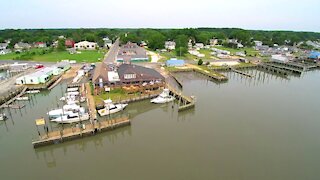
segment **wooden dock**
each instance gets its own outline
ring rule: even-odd
[[[167,85],[168,89],[170,90],[170,94],[174,96],[179,102],[179,106],[178,111],[181,111],[186,110],[192,108],[196,107],[195,106],[195,100],[194,98],[183,95],[184,94],[180,91],[174,88],[168,84]]]
[[[89,113],[90,115],[91,121],[94,120],[98,119],[97,118],[96,106],[94,100],[94,98],[91,91],[90,85],[91,84],[87,83],[85,85],[85,90],[86,94],[87,104],[89,109]]]
[[[168,74],[174,79],[181,88],[183,88],[183,85],[182,81],[181,81],[172,73]]]
[[[220,81],[227,81],[228,79],[227,77],[222,74],[219,73],[212,70],[209,71],[197,68],[189,68],[185,69],[177,69],[170,72],[176,73],[181,72],[195,72],[202,75],[207,77],[212,80],[218,81],[222,82]]]
[[[0,106],[0,110],[2,108],[8,107],[12,108],[14,106],[10,106],[11,103],[15,101],[18,97],[20,97],[25,94],[25,92],[27,89],[27,87],[24,87],[19,94],[18,93],[15,97],[11,98],[11,99]]]
[[[248,77],[252,78],[253,76],[249,74],[239,70],[232,68],[234,67],[229,67],[230,70],[234,72]]]
[[[284,70],[277,68],[275,68],[271,66],[269,66],[265,64],[260,64],[256,67],[259,69],[259,68],[270,72],[284,76],[287,76],[288,74],[288,72]]]
[[[38,140],[33,140],[32,143],[33,147],[36,148],[43,146],[62,143],[66,141],[69,141],[89,136],[94,136],[95,134],[107,131],[114,130],[114,129],[129,125],[131,124],[129,117],[125,117],[127,118],[122,118],[110,120],[98,121],[92,124],[85,124],[84,126],[80,127],[74,127],[66,128],[62,130],[60,130],[49,132],[39,136]]]
[[[61,82],[62,78],[62,76],[60,76],[53,84],[48,87],[48,90],[51,90],[52,89]]]
[[[282,65],[275,63],[265,63],[265,65],[270,66],[270,67],[279,69],[290,72],[291,73],[301,74],[303,71],[303,70],[298,69],[288,66]]]

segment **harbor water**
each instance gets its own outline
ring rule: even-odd
[[[183,81],[183,92],[196,97],[196,104],[194,109],[177,112],[177,104],[173,103],[158,105],[146,101],[130,103],[123,114],[130,114],[132,125],[86,138],[34,149],[31,144],[33,138],[37,138],[37,130],[34,120],[40,117],[46,117],[47,110],[57,107],[57,101],[62,95],[66,87],[66,84],[58,85],[52,90],[33,95],[30,101],[18,103],[26,104],[25,109],[5,111],[9,118],[6,122],[0,122],[0,179],[151,179],[186,179],[261,180],[297,180],[306,179],[315,180],[320,178],[320,116],[319,112],[320,88],[320,71],[314,71],[307,72],[298,77],[290,76],[286,78],[254,70],[246,71],[255,76],[251,78],[230,72],[223,73],[230,79],[225,83],[215,83],[198,74],[190,73],[179,73],[177,77]],[[50,124],[50,129],[58,128],[57,124]]]

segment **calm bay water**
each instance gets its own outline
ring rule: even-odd
[[[32,138],[37,135],[34,119],[44,116],[48,109],[56,106],[56,99],[60,97],[66,85],[58,86],[50,92],[46,92],[33,96],[32,101],[26,103],[26,108],[20,110],[11,110],[12,117],[6,122],[0,122],[0,179],[87,179],[91,178],[116,179],[242,179],[274,179],[320,179],[320,116],[319,112],[320,86],[320,71],[314,71],[308,72],[300,77],[290,77],[286,79],[257,71],[250,71],[256,78],[248,78],[232,73],[225,73],[230,78],[227,83],[219,84],[209,81],[198,75],[186,73],[177,75],[184,81],[183,91],[189,95],[195,95],[197,100],[195,109],[177,113],[177,105],[154,105],[146,101],[130,104],[126,110],[132,117],[132,125],[124,128],[75,141],[34,149],[31,144]]]

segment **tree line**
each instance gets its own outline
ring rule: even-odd
[[[310,40],[314,41],[320,39],[320,33],[314,32],[275,31],[247,30],[236,28],[196,28],[174,29],[107,29],[101,28],[99,29],[8,29],[0,31],[0,42],[3,42],[4,40],[11,39],[11,47],[16,43],[21,41],[29,43],[40,42],[45,42],[49,45],[61,35],[74,40],[76,42],[86,40],[96,42],[101,46],[104,44],[102,38],[107,37],[114,41],[117,37],[121,37],[121,43],[125,43],[129,41],[140,43],[141,41],[145,41],[150,49],[160,49],[164,48],[164,42],[168,40],[172,40],[176,42],[176,47],[184,50],[187,46],[188,41],[197,42],[208,44],[211,38],[219,39],[219,43],[223,43],[225,39],[236,39],[245,46],[252,46],[255,39],[263,42],[263,44],[271,46],[274,44],[282,45],[286,44],[291,45],[304,41]]]

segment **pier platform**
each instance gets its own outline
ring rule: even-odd
[[[97,121],[96,123],[90,124],[85,124],[84,127],[86,128],[80,127],[74,127],[66,128],[62,130],[53,131],[39,136],[39,139],[31,141],[34,148],[37,148],[43,146],[62,143],[66,141],[74,140],[77,139],[88,136],[92,136],[98,133],[99,133],[116,129],[125,126],[130,125],[130,120],[128,116],[124,118],[115,119],[111,120]]]

